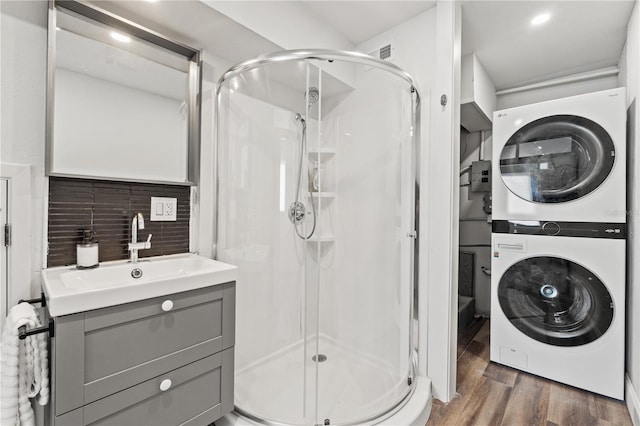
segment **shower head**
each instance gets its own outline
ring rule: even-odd
[[[305,92],[305,97],[307,97],[309,104],[314,104],[318,102],[319,98],[319,89],[316,87],[309,87],[308,92]]]
[[[298,112],[295,116],[295,120],[297,121],[301,121],[301,122],[303,125],[307,123],[306,122],[302,115],[299,113]]]

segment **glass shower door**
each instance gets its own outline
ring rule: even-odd
[[[304,237],[306,253],[306,273],[305,288],[307,295],[306,302],[308,333],[305,337],[306,346],[307,380],[310,393],[307,401],[309,410],[306,424],[326,424],[325,419],[319,409],[319,384],[324,373],[323,368],[327,361],[327,355],[321,352],[322,345],[320,333],[321,315],[325,314],[319,300],[327,283],[321,261],[322,255],[333,241],[328,225],[325,204],[329,181],[326,172],[326,164],[320,157],[321,149],[324,145],[323,126],[323,86],[322,61],[308,60],[305,64],[306,82],[304,96],[304,103],[306,123],[306,131],[303,149],[302,173],[306,175],[306,186],[301,191],[310,215],[307,217],[306,230]]]
[[[271,69],[255,70],[251,79],[235,78],[222,88],[219,121],[226,124],[219,127],[219,139],[218,156],[226,160],[218,162],[218,183],[217,258],[238,266],[237,295],[237,312],[243,312],[236,319],[236,409],[249,417],[277,423],[296,425],[315,424],[317,412],[316,396],[317,366],[316,348],[319,277],[317,269],[309,268],[309,238],[315,232],[313,222],[318,220],[309,196],[308,145],[319,128],[317,116],[312,118],[307,106],[308,87],[316,87],[309,64],[304,65],[310,70],[300,73],[299,67],[287,62]],[[294,101],[284,104],[290,91],[277,76],[296,74],[296,80],[287,82],[296,86]]]
[[[303,247],[305,270],[303,306],[304,336],[304,387],[306,391],[304,417],[306,425],[323,424],[318,408],[318,385],[321,374],[321,366],[326,360],[326,356],[320,352],[319,330],[321,309],[319,296],[323,290],[324,282],[321,266],[318,261],[322,246],[326,242],[325,229],[325,220],[321,197],[325,188],[324,168],[318,160],[319,147],[322,143],[322,73],[319,61],[307,60],[304,64],[304,90],[302,94],[303,103],[299,119],[301,131],[299,174],[299,191],[297,195],[303,206],[305,213],[304,220],[295,226],[298,243]]]
[[[314,235],[308,240],[307,289],[318,292],[312,302],[318,302],[316,347],[311,350],[317,354],[316,372],[318,415],[314,424],[348,425],[365,423],[386,413],[409,394],[412,376],[412,353],[410,345],[412,285],[415,178],[412,131],[413,115],[411,90],[405,83],[382,71],[359,66],[353,68],[358,89],[334,90],[330,83],[319,79],[320,97],[308,114],[321,116],[317,129],[311,127],[308,140],[310,176],[319,176],[319,185],[311,195],[319,213]],[[332,69],[332,63],[325,61],[315,64],[326,77]]]

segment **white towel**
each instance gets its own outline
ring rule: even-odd
[[[47,355],[47,341],[44,333],[29,336],[23,340],[18,339],[18,328],[24,325],[30,329],[41,325],[35,308],[27,303],[21,303],[12,308],[7,318],[2,337],[1,361],[0,425],[35,425],[34,412],[28,399],[39,395],[38,402],[42,405],[47,405],[49,398],[49,379]]]

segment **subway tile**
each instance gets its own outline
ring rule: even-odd
[[[137,212],[141,212],[145,219],[145,229],[139,231],[138,240],[145,240],[150,232],[152,236],[152,249],[140,251],[140,257],[144,257],[189,252],[190,187],[186,186],[138,183],[51,177],[49,181],[48,254],[48,266],[58,266],[76,264],[76,245],[81,239],[83,229],[93,229],[100,246],[99,251],[99,261],[126,259],[129,255],[127,245],[131,238],[130,231],[132,216]],[[151,222],[149,217],[150,209],[150,200],[152,196],[177,198],[177,222]]]

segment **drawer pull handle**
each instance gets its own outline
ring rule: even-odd
[[[168,312],[168,311],[172,310],[173,306],[173,302],[171,300],[167,300],[162,303],[161,308],[164,312]]]
[[[164,392],[165,391],[166,391],[171,388],[172,382],[170,379],[164,379],[160,384],[160,390]]]

